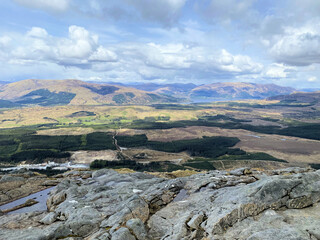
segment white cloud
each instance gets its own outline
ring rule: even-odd
[[[230,80],[240,76],[252,76],[262,73],[263,65],[254,61],[250,56],[239,54],[233,54],[224,49],[220,50],[209,45],[203,45],[192,43],[184,43],[180,40],[175,42],[164,44],[152,42],[148,44],[135,42],[131,42],[115,43],[107,45],[103,45],[99,43],[99,37],[95,34],[80,26],[70,26],[66,37],[58,37],[50,35],[45,29],[34,27],[29,31],[23,35],[14,35],[10,36],[11,40],[10,47],[6,49],[7,56],[5,62],[10,65],[19,65],[20,70],[26,68],[22,66],[28,66],[33,69],[41,65],[43,70],[47,64],[52,69],[53,64],[63,67],[67,73],[74,73],[77,71],[71,69],[78,69],[79,76],[89,78],[90,73],[95,76],[110,81],[134,81],[149,80],[156,81],[199,82],[212,80],[223,81],[224,78]],[[55,68],[62,71],[59,67]]]
[[[10,37],[5,35],[6,36],[1,36],[0,39],[0,47],[4,47],[8,46],[12,39]]]
[[[69,27],[69,38],[76,41],[79,40],[86,40],[90,39],[94,42],[97,43],[98,39],[99,38],[95,35],[91,35],[88,30],[85,29],[85,28],[73,25]]]
[[[317,77],[313,76],[308,78],[308,82],[316,82],[318,80]]]
[[[295,70],[295,67],[293,67],[287,66],[283,64],[274,63],[270,65],[265,69],[265,71],[263,75],[264,76],[268,78],[287,78],[290,73]]]
[[[16,2],[22,5],[27,7],[40,9],[42,10],[56,12],[63,12],[67,10],[69,6],[70,0],[13,0]]]
[[[270,51],[272,55],[280,62],[293,65],[302,66],[310,65],[314,63],[320,63],[320,26],[318,23],[317,25],[307,26],[300,28],[287,28],[285,34],[278,39],[272,47]]]
[[[34,27],[23,36],[15,36],[14,43],[11,48],[6,49],[7,58],[10,63],[19,64],[35,64],[40,61],[44,63],[48,62],[52,62],[59,65],[68,66],[76,66],[85,68],[89,68],[96,62],[106,62],[117,61],[117,57],[114,52],[103,47],[98,42],[98,36],[81,27],[73,25],[69,27],[69,33],[68,38],[55,37],[48,34],[45,29]]]
[[[27,36],[32,37],[42,38],[46,38],[48,35],[47,31],[45,29],[38,27],[32,27],[32,29],[31,30],[27,32]]]
[[[150,65],[151,66],[161,68],[176,69],[189,68],[191,63],[188,60],[189,54],[183,45],[184,44],[172,44],[162,45],[151,43],[149,43],[145,48],[145,52],[142,48],[141,50],[141,54],[144,55],[146,65]]]
[[[117,61],[118,58],[116,54],[113,52],[101,46],[99,46],[95,52],[93,52],[89,58],[90,61],[105,62],[109,62]]]

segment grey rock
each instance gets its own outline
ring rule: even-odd
[[[290,208],[294,208],[298,209],[307,207],[313,204],[312,198],[309,196],[304,196],[300,197],[288,200],[286,204],[287,207]]]
[[[149,215],[149,206],[143,199],[136,195],[126,201],[116,213],[109,218],[105,220],[101,223],[101,227],[111,227],[115,225],[116,224],[123,224],[132,218],[138,218],[143,222],[144,222],[148,219]]]
[[[251,173],[251,169],[249,168],[238,168],[240,169],[236,169],[229,172],[229,174],[239,176],[247,174],[250,174]]]
[[[104,176],[115,175],[117,174],[117,172],[113,170],[109,169],[103,169],[95,171],[92,174],[92,178],[97,178],[104,175]]]
[[[127,221],[126,225],[131,231],[138,240],[146,240],[148,239],[147,235],[148,235],[145,227],[143,222],[139,219],[138,218],[134,218]]]
[[[193,216],[187,224],[190,228],[194,229],[198,229],[203,220],[204,216],[203,214],[197,214]]]
[[[63,181],[57,185],[50,195],[47,202],[49,213],[20,214],[4,215],[0,217],[0,227],[1,235],[6,239],[48,239],[67,238],[73,236],[88,240],[117,239],[168,239],[172,240],[189,239],[274,239],[276,233],[283,239],[317,239],[320,235],[319,201],[320,197],[320,171],[314,171],[296,168],[263,173],[254,172],[254,176],[259,176],[259,180],[245,169],[237,169],[232,172],[220,171],[212,171],[175,179],[165,179],[142,173],[120,174],[113,170],[105,169],[93,172],[92,179],[81,178],[82,171],[74,171],[64,176]]]
[[[1,183],[8,182],[23,181],[25,181],[25,178],[21,177],[8,175],[4,175],[0,180]]]
[[[134,236],[133,236],[127,228],[121,227],[123,228],[121,228],[112,234],[111,240],[136,240]]]
[[[60,192],[55,195],[50,196],[47,201],[47,207],[49,211],[53,211],[57,206],[58,205],[61,203],[66,200],[67,196],[67,195],[66,191],[61,191],[63,192]]]
[[[288,228],[274,229],[276,228],[268,229],[267,229],[263,231],[255,233],[248,238],[248,240],[280,240],[278,239],[285,240],[309,240],[310,238],[305,234],[300,233],[300,232],[295,229],[291,227],[286,227]]]
[[[105,229],[100,229],[100,230],[88,237],[86,240],[109,240],[111,239],[111,235],[107,232],[106,231]]]
[[[57,213],[53,212],[51,212],[48,214],[43,218],[39,221],[40,223],[44,224],[49,225],[56,221],[57,217]]]

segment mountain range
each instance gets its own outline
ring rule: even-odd
[[[83,81],[75,80],[41,80],[30,79],[8,84],[0,87],[0,97],[2,104],[15,105],[14,106],[35,104],[44,106],[61,104],[80,105],[118,104],[143,104],[171,102],[176,102],[177,98],[144,91],[133,88],[117,85],[88,83]]]
[[[178,83],[166,84],[144,83],[140,83],[125,85],[123,86],[128,86],[145,91],[149,91],[160,94],[164,94],[177,97],[187,98],[191,100],[191,101],[197,99],[205,101],[216,100],[227,100],[250,99],[264,99],[268,97],[273,96],[293,93],[296,89],[289,87],[283,87],[278,85],[272,84],[261,84],[238,82],[226,82],[222,83],[218,82],[218,83],[207,84],[201,85],[197,85],[190,83],[184,84]]]
[[[274,96],[291,94],[296,90],[289,87],[284,87],[273,84],[261,84],[237,82],[227,83],[217,83],[202,85],[174,83],[170,84],[141,83],[133,84],[109,83],[94,83],[77,80],[43,80],[30,79],[12,83],[0,85],[0,107],[16,107],[30,105],[40,105],[44,106],[55,105],[89,105],[112,104],[116,105],[135,104],[172,103],[174,102],[228,100],[251,99],[263,99]]]
[[[272,96],[280,95],[285,94],[289,94],[295,91],[295,89],[290,87],[284,87],[273,84],[257,84],[253,83],[233,82],[229,82],[231,83],[225,82],[227,83],[216,83],[204,85],[199,86],[193,89],[190,93],[190,98],[212,98],[224,100],[227,99],[231,100],[244,99],[263,99]]]

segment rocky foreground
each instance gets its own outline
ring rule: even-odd
[[[9,174],[0,174],[0,205],[13,201],[39,191],[58,184],[61,179],[56,179],[52,180],[44,175],[21,169],[23,170],[14,171]]]
[[[18,239],[31,240],[58,239],[116,240],[175,239],[248,239],[253,240],[320,239],[320,171],[294,168],[269,172],[252,171],[248,169],[240,169],[229,172],[221,171],[213,171],[175,179],[165,179],[143,173],[120,174],[112,170],[105,169],[92,172],[70,172],[66,177],[52,192],[47,202],[48,212],[37,212],[33,213],[4,215],[0,217],[0,239],[13,240]],[[91,178],[82,179],[81,175],[87,176],[91,173]]]

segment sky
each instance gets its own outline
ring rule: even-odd
[[[137,82],[210,84],[216,82],[240,82],[271,83],[298,88],[320,88],[320,0],[132,0],[0,0],[0,81],[17,81],[25,79],[77,79],[86,81],[132,83]]]

